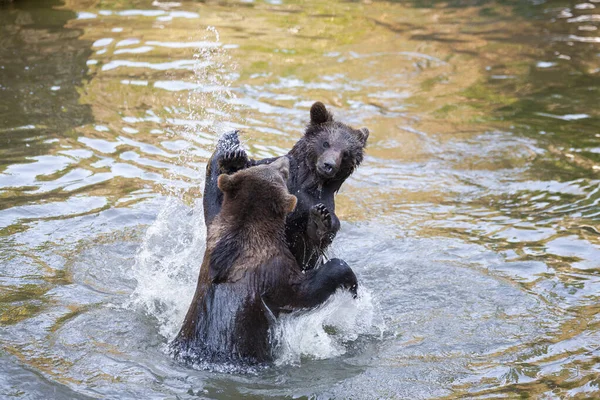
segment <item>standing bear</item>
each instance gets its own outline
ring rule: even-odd
[[[223,193],[222,207],[208,226],[207,243],[195,294],[181,329],[171,346],[175,355],[185,360],[242,365],[253,365],[269,362],[272,358],[269,336],[272,325],[280,313],[318,306],[339,288],[347,288],[356,296],[357,281],[355,275],[346,263],[338,259],[332,259],[320,268],[304,272],[288,248],[285,235],[286,217],[296,207],[297,199],[287,191],[286,184],[289,174],[289,160],[284,157],[271,163],[248,168],[231,175],[221,174],[217,180],[217,186]]]
[[[298,204],[295,210],[287,216],[285,233],[290,250],[302,268],[308,270],[319,266],[325,251],[332,241],[340,227],[340,223],[335,213],[334,196],[344,182],[361,163],[369,134],[368,128],[354,129],[345,124],[334,120],[332,115],[321,102],[315,102],[310,109],[310,121],[303,136],[284,157],[290,161],[290,177],[287,183],[288,190],[298,198]],[[207,166],[207,174],[203,201],[206,225],[209,226],[221,208],[223,196],[217,187],[217,177],[223,173],[231,173],[250,166],[271,163],[283,157],[254,160],[249,159],[240,144],[237,130],[223,135],[218,142],[217,147]]]

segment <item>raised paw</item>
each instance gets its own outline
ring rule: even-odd
[[[320,203],[311,207],[307,229],[307,233],[313,244],[322,250],[328,247],[335,237],[338,228],[335,227],[334,218],[337,222],[337,219],[324,204]]]
[[[231,174],[245,168],[248,163],[248,157],[245,151],[241,148],[226,151],[219,160],[218,163],[221,173]]]
[[[325,232],[330,230],[332,225],[332,219],[331,214],[327,207],[323,203],[318,203],[311,208],[311,214],[313,217],[313,219],[319,229]]]

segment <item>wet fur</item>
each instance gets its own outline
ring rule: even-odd
[[[295,211],[288,215],[286,222],[286,239],[290,249],[299,264],[306,270],[317,267],[322,261],[322,256],[339,230],[340,223],[335,213],[335,195],[345,181],[363,161],[364,151],[369,133],[366,128],[356,130],[340,122],[334,120],[332,115],[322,103],[316,102],[310,109],[311,120],[307,127],[303,136],[284,157],[289,159],[291,172],[288,181],[288,190],[298,198],[298,204]],[[233,163],[223,162],[223,158],[234,152],[239,152],[241,148],[237,132],[229,132],[221,138],[207,168],[207,176],[204,195],[205,220],[208,227],[220,208],[222,200],[221,195],[215,189],[215,176],[222,172],[228,172],[253,165],[270,164],[280,157],[257,160],[251,160],[244,156]],[[340,155],[338,169],[334,176],[324,177],[318,170],[319,162],[326,150],[322,147],[325,141],[329,144],[330,152]],[[330,221],[319,221],[319,213],[313,209],[321,204],[329,211]]]
[[[272,163],[242,170],[231,176],[220,175],[216,185],[224,190],[222,209],[208,226],[207,245],[195,294],[179,334],[171,344],[174,355],[185,361],[250,365],[267,363],[272,360],[272,345],[270,341],[270,330],[280,312],[314,307],[322,303],[339,288],[347,288],[356,293],[357,278],[345,262],[334,258],[320,268],[304,273],[287,246],[285,231],[285,215],[295,207],[296,199],[288,193],[285,183],[288,161],[283,159]]]

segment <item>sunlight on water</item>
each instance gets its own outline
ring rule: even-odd
[[[411,1],[343,2],[233,1],[221,2],[126,0],[115,2],[62,0],[37,2],[0,0],[0,395],[5,398],[391,398],[598,398],[600,391],[598,363],[600,279],[600,151],[598,2],[525,1],[517,2]],[[310,104],[322,100],[340,121],[371,129],[365,160],[336,196],[336,212],[343,224],[329,255],[347,260],[360,280],[358,300],[339,292],[320,308],[283,316],[273,332],[277,363],[254,371],[198,369],[173,360],[166,349],[179,327],[193,295],[206,241],[201,202],[206,163],[220,134],[238,128],[249,155],[260,158],[284,154],[296,143],[308,121]]]

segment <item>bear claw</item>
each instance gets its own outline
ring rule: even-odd
[[[240,148],[236,148],[238,149],[227,150],[219,160],[219,167],[222,173],[230,174],[242,169],[245,168],[248,162],[248,158],[246,152]]]
[[[324,204],[320,203],[312,207],[312,214],[319,219],[321,223],[326,227],[330,227],[331,225],[331,214],[327,207]]]

